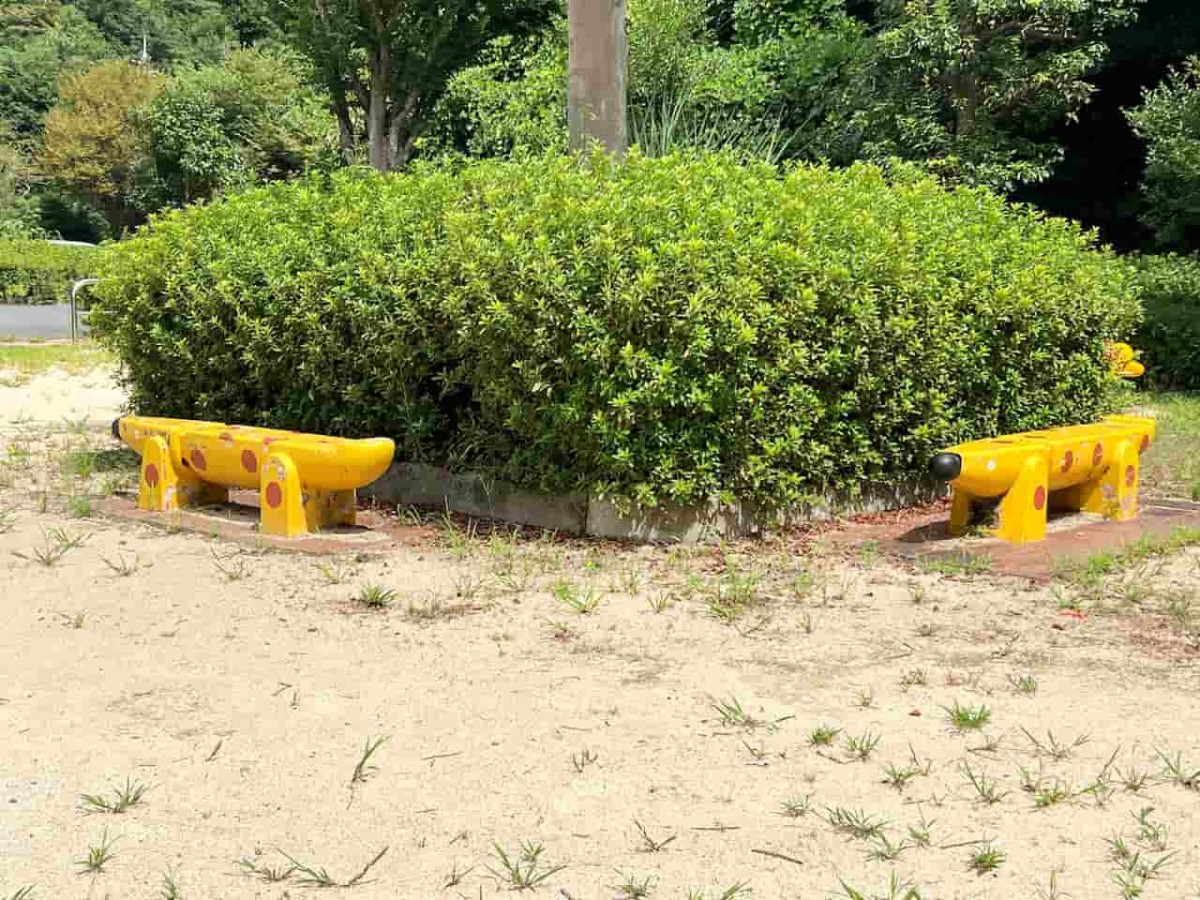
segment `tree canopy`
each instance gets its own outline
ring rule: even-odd
[[[85,199],[98,209],[116,232],[134,223],[135,209],[131,199],[138,147],[132,120],[132,110],[161,90],[164,80],[153,71],[118,60],[101,63],[87,71],[65,76],[61,84],[59,104],[46,117],[44,143],[39,160],[40,169],[66,192]]]
[[[1160,243],[1176,249],[1200,248],[1200,58],[1193,57],[1157,87],[1146,92],[1143,104],[1127,113],[1137,133],[1146,141],[1148,149],[1145,185],[1147,205],[1143,217]]]
[[[477,59],[483,47],[496,38],[533,31],[547,23],[555,5],[549,0],[458,0],[448,5],[438,0],[327,0],[314,4],[305,0],[278,0],[276,22],[310,59],[324,88],[328,91],[339,123],[343,150],[348,160],[364,142],[369,163],[383,172],[398,168],[408,160],[424,124],[425,114],[437,103],[452,75]],[[353,112],[356,108],[365,127],[359,127]]]

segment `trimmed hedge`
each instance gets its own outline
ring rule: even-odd
[[[36,240],[0,241],[0,302],[10,304],[48,304],[67,302],[69,289],[74,280],[90,275],[95,259],[95,250],[87,247],[63,246]]]
[[[932,449],[961,439],[1090,419],[1112,408],[1121,392],[1104,359],[1104,341],[1129,336],[1140,314],[1129,268],[1072,224],[1013,207],[982,189],[948,191],[911,171],[744,165],[725,155],[633,157],[624,164],[559,157],[417,166],[407,175],[385,177],[359,172],[258,189],[203,207],[171,212],[107,255],[90,323],[123,360],[138,410],[346,434],[393,436],[404,458],[481,468],[522,485],[550,490],[581,489],[653,503],[734,497],[788,505],[830,488],[853,491],[865,480],[892,480],[921,470]]]
[[[1173,255],[1135,257],[1145,314],[1137,345],[1143,352],[1142,358],[1147,367],[1147,381],[1163,388],[1200,390],[1200,258],[1172,254]]]

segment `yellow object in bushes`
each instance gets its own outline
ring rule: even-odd
[[[239,426],[213,422],[134,416],[123,417],[113,422],[113,433],[142,456],[138,507],[147,510],[163,511],[228,500],[229,487],[260,490],[261,529],[264,533],[291,536],[355,522],[356,489],[374,481],[386,471],[394,456],[394,442],[381,438],[353,440],[281,430]]]
[[[1116,343],[1109,345],[1108,354],[1115,372],[1121,377],[1128,378],[1139,378],[1145,373],[1145,366],[1140,362],[1135,360],[1135,352],[1131,346],[1125,343]]]
[[[949,482],[954,491],[949,532],[959,536],[969,528],[977,500],[1001,497],[994,535],[1011,542],[1033,542],[1045,538],[1048,509],[1079,510],[1098,514],[1117,521],[1131,520],[1137,516],[1141,453],[1148,449],[1156,435],[1154,419],[1131,416],[1110,416],[1099,423],[1028,432],[957,445],[935,455],[930,463],[930,472],[937,480]]]

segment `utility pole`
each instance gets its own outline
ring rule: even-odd
[[[568,119],[571,148],[584,149],[595,140],[608,152],[622,157],[627,149],[626,91],[627,42],[625,0],[568,0],[569,57],[568,72]]]

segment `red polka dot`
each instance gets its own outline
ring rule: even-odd
[[[265,448],[271,444],[280,439],[273,437],[265,437],[262,442]]]
[[[157,486],[159,482],[159,472],[157,466],[152,463],[147,465],[145,471],[145,479],[148,485],[153,488]]]
[[[1151,441],[1148,435],[1144,435],[1142,438],[1140,448],[1142,452],[1146,451],[1150,446]]]
[[[1045,508],[1046,500],[1046,488],[1043,486],[1038,486],[1035,491],[1033,502],[1034,508],[1039,511]]]
[[[279,483],[272,481],[267,485],[266,492],[266,500],[271,509],[278,508],[282,500],[282,490]]]
[[[229,432],[224,432],[219,436],[219,440],[223,443],[233,443],[233,437]]]
[[[1069,472],[1074,463],[1074,456],[1073,451],[1068,450],[1065,454],[1061,467],[1061,471],[1064,473]]]
[[[1103,460],[1104,452],[1103,445],[1097,444],[1093,453],[1093,466],[1099,466]]]
[[[1130,465],[1126,467],[1125,476],[1126,487],[1133,487],[1136,480],[1136,471],[1134,466]]]
[[[206,468],[206,460],[201,448],[194,448],[191,452],[190,456],[191,462],[194,468],[200,471],[204,471]]]
[[[242,467],[249,473],[255,473],[258,469],[257,459],[253,451],[246,449],[242,451],[241,460]]]

